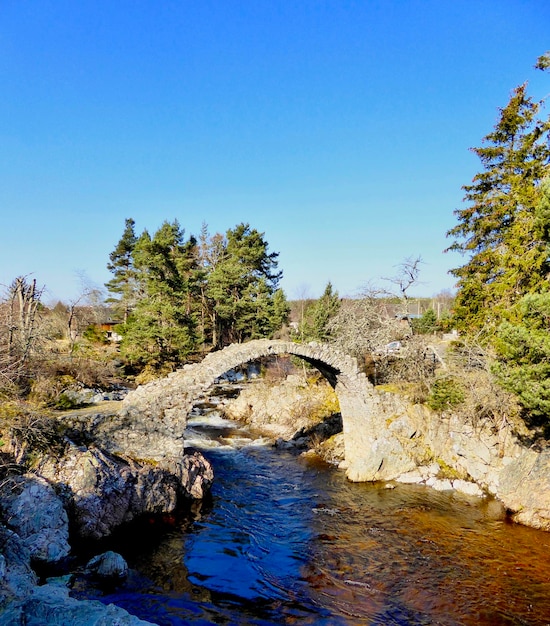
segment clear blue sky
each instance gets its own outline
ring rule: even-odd
[[[546,0],[104,0],[0,0],[0,283],[7,284],[17,275],[30,275],[47,288],[46,301],[75,298],[81,290],[79,274],[102,286],[110,277],[105,265],[123,230],[125,217],[134,217],[138,233],[177,218],[188,233],[198,234],[204,221],[212,232],[223,232],[243,221],[264,233],[272,251],[278,251],[286,297],[318,296],[329,279],[341,295],[355,295],[366,282],[395,274],[395,266],[406,257],[421,255],[424,261],[417,295],[431,295],[454,286],[447,269],[462,264],[461,256],[445,254],[446,231],[455,224],[453,210],[462,205],[462,189],[479,169],[477,158],[468,150],[491,130],[512,89],[528,79],[532,96],[540,99],[550,91],[550,77],[532,68],[538,56],[550,49],[550,2]]]

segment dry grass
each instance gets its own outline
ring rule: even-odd
[[[38,413],[24,403],[11,402],[0,405],[0,424],[1,442],[5,448],[10,453],[17,464],[29,465],[39,455],[45,453],[59,454],[64,447],[63,435],[58,422],[55,418]]]

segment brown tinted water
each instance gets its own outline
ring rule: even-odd
[[[320,549],[311,571],[321,595],[331,597],[341,612],[366,623],[504,624],[550,624],[550,534],[516,525],[507,521],[498,503],[462,496],[452,492],[437,492],[423,487],[399,486],[393,490],[367,485],[351,485],[341,482],[341,475],[332,475],[329,484],[338,494],[337,513],[320,522],[332,536],[319,538]]]

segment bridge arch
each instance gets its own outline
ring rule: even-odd
[[[292,355],[300,358],[317,368],[334,388],[344,385],[348,387],[359,378],[364,378],[363,374],[359,371],[356,359],[348,356],[327,345],[314,342],[306,344],[302,344],[278,340],[255,340],[242,344],[233,344],[217,352],[210,353],[201,363],[201,368],[206,370],[207,379],[212,378],[212,383],[221,375],[243,364],[265,357],[283,355]]]
[[[346,464],[348,477],[353,480],[360,480],[363,472],[358,465],[362,464],[360,451],[370,444],[367,440],[369,431],[368,424],[370,419],[369,400],[372,395],[372,386],[359,368],[356,359],[345,354],[328,345],[314,342],[303,344],[280,340],[259,339],[240,344],[233,344],[219,351],[210,353],[199,363],[187,365],[163,378],[139,387],[128,395],[124,401],[122,415],[136,418],[137,423],[148,423],[155,434],[151,442],[167,437],[173,441],[180,440],[183,448],[183,435],[188,415],[195,401],[209,389],[221,375],[239,366],[264,357],[280,355],[294,355],[304,360],[319,370],[333,387],[338,399],[342,416]],[[162,456],[162,450],[156,450],[152,442],[149,457]]]

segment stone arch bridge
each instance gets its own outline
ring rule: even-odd
[[[124,401],[121,415],[131,422],[137,450],[146,448],[147,458],[156,459],[166,455],[166,442],[170,440],[169,453],[176,454],[184,447],[183,435],[188,415],[194,403],[225,373],[239,366],[263,357],[279,355],[293,355],[299,357],[319,370],[334,388],[338,399],[342,416],[347,474],[351,480],[368,480],[373,470],[365,467],[365,453],[372,445],[369,435],[373,430],[368,426],[372,418],[372,405],[373,388],[359,368],[356,359],[342,353],[328,345],[316,343],[300,344],[287,341],[261,339],[239,344],[233,344],[219,351],[210,353],[199,363],[187,365],[163,378],[139,387],[128,395]]]
[[[191,407],[222,374],[250,361],[272,355],[295,355],[316,367],[334,387],[342,413],[347,477],[353,481],[400,480],[404,482],[420,482],[438,489],[456,489],[468,494],[490,493],[501,500],[517,521],[550,531],[550,450],[539,453],[520,445],[511,424],[503,424],[496,430],[491,420],[475,424],[457,414],[434,414],[429,409],[390,392],[374,389],[359,369],[355,360],[327,345],[314,343],[300,344],[283,341],[257,340],[231,346],[209,355],[200,363],[188,365],[164,378],[140,387],[127,396],[119,413],[108,423],[94,422],[93,429],[103,431],[108,450],[130,458],[155,461],[166,468],[179,463],[184,449],[183,434]],[[451,468],[450,476],[440,478],[441,468]]]

